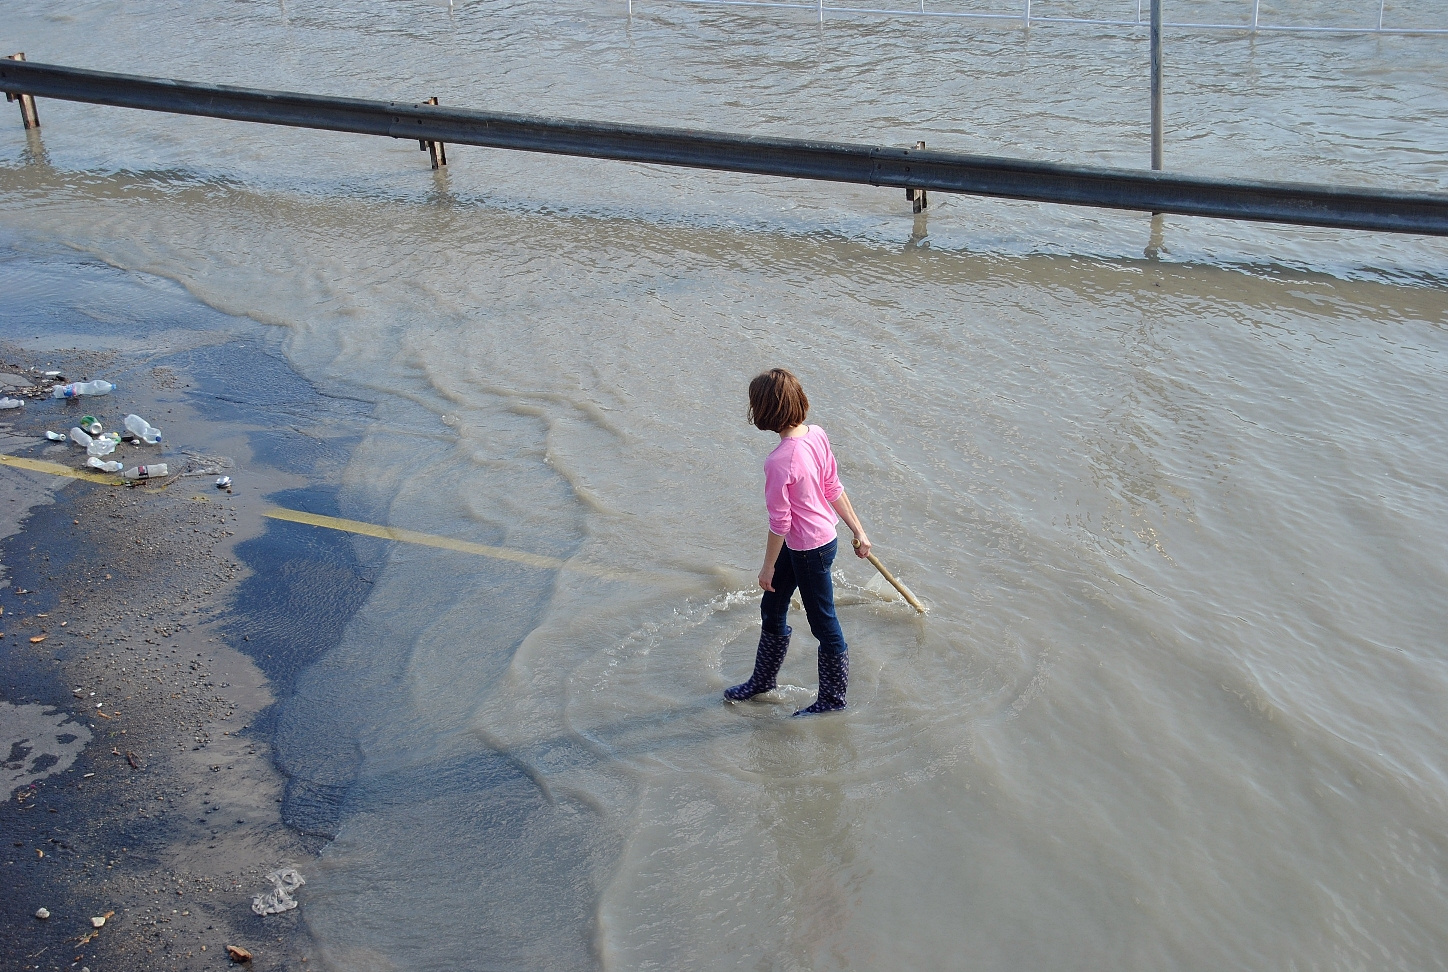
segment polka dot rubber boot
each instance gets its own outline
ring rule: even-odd
[[[846,709],[846,694],[849,670],[848,652],[837,654],[829,654],[822,652],[818,655],[819,691],[817,700],[810,706],[794,713],[795,717],[839,711]]]
[[[757,651],[754,670],[750,679],[744,683],[725,689],[725,699],[736,702],[746,700],[776,688],[776,678],[787,653],[792,629],[787,627],[783,636],[762,633]]]

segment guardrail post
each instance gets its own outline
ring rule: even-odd
[[[445,144],[438,141],[419,139],[419,149],[429,152],[432,168],[436,170],[447,165]],[[421,103],[427,105],[439,105],[438,98],[434,96]]]
[[[928,207],[928,199],[926,190],[922,188],[906,188],[905,193],[906,199],[912,203],[912,210],[914,214],[920,214]],[[922,151],[927,145],[924,140],[916,142],[915,148]]]
[[[33,96],[24,93],[6,92],[7,101],[19,101],[23,124],[25,129],[38,129],[40,125],[36,106]],[[11,60],[24,61],[26,56],[22,51],[6,58]]]
[[[1150,52],[1151,88],[1151,169],[1160,171],[1163,167],[1163,102],[1162,97],[1161,0],[1151,0]]]

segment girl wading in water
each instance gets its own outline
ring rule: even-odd
[[[818,658],[819,697],[795,716],[844,710],[849,668],[847,647],[836,616],[830,570],[837,551],[836,524],[842,518],[854,534],[857,557],[867,557],[871,544],[837,476],[836,462],[823,428],[804,425],[810,404],[796,376],[784,369],[773,369],[754,378],[749,387],[749,419],[757,428],[777,433],[781,442],[765,460],[765,498],[770,520],[764,563],[757,580],[763,590],[762,631],[752,676],[747,682],[725,690],[727,700],[742,701],[776,688],[776,677],[787,653],[792,629],[785,623],[792,595],[798,587],[812,633],[820,642]]]

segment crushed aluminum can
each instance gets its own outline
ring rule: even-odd
[[[219,489],[224,489],[229,488],[232,484],[232,479],[228,476],[221,476],[216,481],[215,486]]]

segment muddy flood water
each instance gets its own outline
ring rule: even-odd
[[[72,252],[181,283],[198,301],[281,330],[291,367],[367,420],[335,489],[340,516],[539,555],[523,561],[357,537],[373,585],[331,650],[300,675],[273,720],[292,824],[329,840],[309,871],[303,917],[333,969],[1430,969],[1448,966],[1448,606],[1448,242],[1397,236],[1131,215],[944,196],[915,218],[899,192],[450,147],[448,168],[434,174],[415,144],[40,101],[41,134],[23,133],[13,106],[0,129],[0,223],[15,253]],[[663,0],[460,3],[80,0],[9,11],[7,41],[31,60],[203,81],[586,118],[1145,167],[1148,126],[1145,33],[1131,28],[1003,25],[688,6]],[[1167,36],[1167,168],[1201,174],[1448,191],[1448,37],[1175,32]],[[815,690],[814,641],[798,635],[774,701],[730,707],[719,693],[747,675],[759,627],[755,575],[765,538],[761,464],[774,439],[744,424],[747,379],[776,364],[800,373],[879,554],[931,607],[921,619],[851,557],[836,564],[841,616],[854,664],[847,716],[789,720]],[[1373,23],[1365,0],[1309,0],[1272,8],[1277,22]],[[1034,13],[1134,17],[1135,3],[1036,1]],[[1250,1],[1191,4],[1191,19],[1250,20]],[[1427,25],[1437,7],[1388,5],[1399,21]]]

